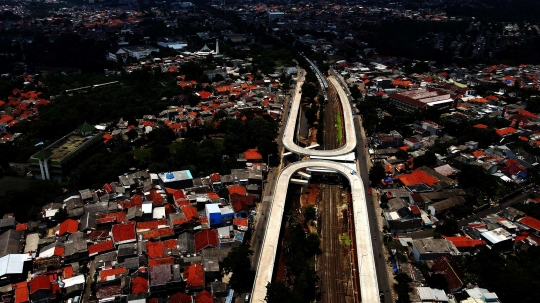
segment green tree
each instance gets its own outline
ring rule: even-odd
[[[441,234],[447,236],[452,236],[458,233],[459,232],[459,228],[456,220],[452,219],[445,219],[443,223],[438,225],[437,226],[435,230],[436,233]]]
[[[220,188],[220,189],[218,193],[219,197],[220,197],[227,200],[229,199],[229,192],[228,188],[224,187]]]
[[[380,181],[386,177],[386,173],[384,168],[381,163],[377,162],[372,166],[372,167],[369,172],[369,179],[371,184],[371,188],[377,186],[380,182]]]
[[[316,219],[317,211],[313,205],[308,205],[304,210],[303,214],[306,221],[307,222],[311,221]]]
[[[266,286],[267,292],[265,299],[266,303],[293,303],[302,302],[302,300],[298,293],[293,291],[282,282],[276,281],[270,283]]]
[[[252,286],[254,277],[254,273],[251,269],[251,263],[250,256],[253,255],[253,252],[248,245],[244,244],[233,248],[231,250],[223,260],[222,265],[223,268],[226,273],[232,273],[231,282],[231,287],[240,292],[244,292],[250,290]]]

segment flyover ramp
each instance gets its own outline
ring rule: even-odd
[[[355,252],[358,262],[359,272],[354,274],[359,278],[360,284],[361,300],[365,303],[374,303],[379,302],[379,293],[369,224],[366,200],[363,183],[358,174],[351,174],[351,168],[335,162],[324,160],[308,160],[291,163],[281,171],[275,184],[273,201],[269,211],[265,235],[263,239],[262,252],[259,259],[251,302],[263,303],[267,293],[266,285],[272,281],[273,271],[276,260],[276,255],[280,237],[280,233],[289,182],[298,171],[311,167],[324,167],[335,171],[341,174],[350,181],[356,244]]]
[[[296,123],[300,108],[301,94],[300,92],[303,81],[297,83],[293,100],[290,105],[289,119],[287,121],[283,135],[283,144],[285,148],[291,152],[301,155],[330,157],[343,155],[355,151],[357,143],[351,107],[346,94],[339,83],[332,77],[328,77],[328,78],[337,91],[340,99],[343,112],[343,127],[345,131],[345,145],[337,149],[331,150],[319,150],[307,149],[298,145],[294,142],[296,126]]]

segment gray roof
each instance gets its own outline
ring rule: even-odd
[[[169,281],[171,281],[172,276],[171,267],[168,263],[164,265],[158,265],[150,268],[150,285],[152,286],[163,285],[167,283]]]
[[[20,240],[24,232],[11,229],[0,235],[0,258],[8,254],[15,254],[19,253],[21,244],[22,243]]]
[[[131,220],[137,217],[142,217],[143,211],[142,213],[142,208],[137,206],[135,206],[128,209],[126,217],[126,220]]]
[[[86,231],[90,229],[95,229],[97,225],[96,222],[97,217],[97,213],[93,212],[86,212],[82,217],[80,220],[80,225],[79,230],[82,231]]]
[[[72,254],[86,252],[87,250],[87,244],[85,240],[78,240],[80,241],[76,241],[65,243],[65,247],[64,254],[66,256],[74,255]]]
[[[128,243],[126,244],[122,244],[118,246],[118,257],[127,256],[137,255],[137,243]]]
[[[84,215],[85,213],[85,209],[81,207],[80,208],[70,209],[68,207],[68,211],[67,212],[69,217],[72,218],[80,217]]]
[[[194,253],[194,235],[186,232],[180,235],[177,240],[179,251],[187,253]]]
[[[220,271],[219,262],[218,258],[216,257],[204,257],[203,259],[204,271],[207,272],[218,272]]]
[[[431,205],[436,211],[436,212],[440,212],[446,210],[459,204],[465,203],[466,202],[464,198],[460,196],[455,196],[439,202],[435,203]]]
[[[128,269],[138,269],[140,265],[139,258],[137,255],[136,257],[126,258],[124,261],[124,267],[126,267]]]
[[[11,227],[15,227],[16,223],[15,217],[8,217],[6,218],[0,219],[0,228]]]
[[[108,202],[96,202],[98,203],[88,204],[85,207],[85,211],[87,212],[104,213],[108,211]]]
[[[79,196],[72,196],[65,200],[66,206],[66,207],[68,210],[72,210],[78,208],[80,208],[84,206],[84,202],[82,200]]]

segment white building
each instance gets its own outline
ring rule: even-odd
[[[149,46],[126,46],[122,48],[127,52],[128,56],[132,57],[138,60],[145,58],[148,56],[153,52],[159,52],[159,49],[155,47]]]
[[[285,17],[285,13],[281,12],[268,12],[268,16],[269,20],[279,19],[283,19]]]

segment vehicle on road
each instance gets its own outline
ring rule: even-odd
[[[379,292],[380,302],[384,302],[385,300],[385,296],[383,292],[381,291]]]
[[[372,193],[372,189],[370,188],[368,188],[368,194],[371,195]]]

